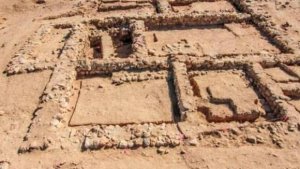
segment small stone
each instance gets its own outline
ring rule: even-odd
[[[5,113],[3,110],[0,110],[0,116],[3,116]]]
[[[51,121],[51,125],[55,127],[58,127],[60,123],[60,121],[56,119],[54,119]]]
[[[0,161],[0,169],[9,169],[9,167],[10,163],[7,161]]]
[[[24,58],[23,57],[19,58],[19,63],[22,64],[26,64],[27,62],[28,61]]]
[[[36,3],[39,4],[46,3],[46,1],[44,0],[36,0]]]
[[[277,132],[276,128],[272,126],[268,126],[268,130],[269,130],[271,134],[275,134]]]
[[[155,51],[151,49],[149,49],[148,52],[149,55],[155,55]]]
[[[279,147],[279,148],[283,148],[284,146],[283,142],[279,137],[275,136],[272,138],[273,143]]]
[[[111,148],[115,146],[114,142],[110,141],[105,145],[105,148]]]
[[[179,145],[180,145],[180,141],[176,139],[172,139],[170,145],[170,146],[175,147]]]
[[[127,144],[128,148],[133,148],[134,146],[134,145],[133,141],[128,141]]]
[[[246,141],[252,144],[254,144],[258,141],[256,141],[256,137],[252,136],[248,136],[246,139]]]
[[[109,139],[108,138],[103,136],[103,138],[102,136],[99,140],[99,145],[100,147],[104,147],[109,143]]]
[[[131,81],[137,81],[137,76],[132,76],[131,79]]]
[[[158,147],[163,146],[164,145],[164,141],[160,139],[158,141],[157,139],[155,146]]]
[[[156,145],[156,139],[152,137],[150,139],[150,146],[153,147]]]
[[[64,108],[68,108],[69,104],[67,101],[61,101],[60,104],[61,107]]]
[[[150,132],[143,132],[142,137],[145,138],[149,138],[151,136]]]
[[[143,145],[143,139],[142,138],[138,138],[135,140],[134,141],[135,146],[139,147]]]
[[[197,146],[199,144],[197,139],[193,139],[189,141],[189,145],[193,146]]]
[[[18,150],[18,153],[24,153],[28,151],[29,149],[27,144],[24,144],[20,146]]]
[[[143,146],[148,147],[150,146],[150,139],[148,138],[144,138],[143,141]]]
[[[99,146],[99,144],[98,140],[90,139],[91,138],[86,138],[84,142],[84,148],[87,149],[93,150],[101,148]]]
[[[121,140],[118,145],[118,148],[123,149],[127,148],[128,144],[127,141],[123,140]]]
[[[231,131],[234,135],[239,136],[241,132],[240,132],[238,128],[232,128]]]
[[[260,136],[256,136],[256,141],[259,145],[260,144],[264,143],[264,138]]]
[[[257,128],[257,131],[258,133],[262,133],[262,129],[261,128]]]
[[[40,146],[38,146],[38,142],[36,141],[32,141],[29,146],[32,148],[36,149]]]
[[[127,78],[126,77],[122,77],[121,76],[120,81],[126,82],[127,80]]]
[[[289,124],[288,127],[288,131],[293,132],[297,129],[297,124]]]
[[[137,81],[142,81],[142,78],[140,74],[137,76]]]
[[[157,149],[157,153],[160,154],[168,154],[170,152],[168,150],[162,147],[161,147]]]
[[[138,129],[134,131],[134,136],[137,137],[141,137],[142,135],[142,134],[141,130]]]
[[[85,150],[86,149],[90,149],[92,147],[92,143],[91,139],[87,138],[85,138],[84,145]]]

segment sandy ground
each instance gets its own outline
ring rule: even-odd
[[[237,145],[229,143],[225,145],[215,146],[214,141],[201,143],[194,146],[183,145],[173,148],[167,148],[165,154],[158,153],[156,148],[140,148],[132,150],[128,149],[111,149],[95,151],[88,151],[82,152],[80,146],[71,148],[62,146],[58,149],[48,149],[45,151],[38,151],[22,154],[17,153],[20,146],[31,122],[33,115],[40,101],[39,99],[49,80],[51,75],[51,70],[10,76],[3,73],[0,78],[0,169],[6,169],[11,168],[15,169],[20,168],[63,168],[67,169],[84,168],[111,168],[115,169],[136,168],[178,168],[182,169],[189,168],[226,168],[230,169],[237,168],[278,168],[296,169],[300,168],[300,140],[299,129],[297,129],[296,134],[282,134],[282,139],[285,140],[284,145],[279,147],[270,143],[262,144],[254,144],[242,143]],[[8,63],[17,50],[19,50],[26,40],[41,24],[49,21],[41,20],[41,18],[70,11],[81,1],[75,0],[48,0],[46,4],[39,5],[31,0],[0,0],[0,69],[2,73],[5,70]],[[289,22],[296,22],[297,18],[291,15],[287,16],[280,14],[276,18],[288,17]],[[79,15],[69,19],[72,20],[80,19]],[[299,6],[297,11],[299,17]],[[255,45],[262,46],[259,43]],[[300,39],[299,34],[296,35]]]

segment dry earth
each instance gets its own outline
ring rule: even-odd
[[[294,0],[44,0],[0,0],[0,69],[2,73],[0,79],[0,169],[41,168],[57,169],[118,168],[178,168],[182,169],[203,168],[275,168],[300,169],[300,0]]]

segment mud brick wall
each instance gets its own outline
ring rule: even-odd
[[[88,36],[86,29],[82,25],[78,25],[72,29],[73,33],[70,38],[67,42],[64,50],[60,57],[60,61],[55,67],[50,80],[45,89],[42,96],[40,105],[39,106],[34,114],[34,117],[27,133],[26,132],[25,141],[21,146],[19,150],[20,153],[28,152],[34,150],[42,150],[47,148],[51,142],[52,142],[58,137],[55,135],[55,131],[66,126],[68,122],[66,116],[68,116],[70,111],[70,98],[73,94],[73,85],[76,78],[76,72],[75,68],[77,61],[77,57],[80,58],[83,53],[83,48],[87,42]],[[73,45],[76,44],[76,47]]]
[[[130,20],[142,20],[145,22],[145,26],[151,29],[152,27],[163,26],[183,25],[187,26],[198,25],[217,24],[221,24],[235,22],[241,22],[250,20],[250,15],[247,14],[233,13],[224,12],[220,13],[204,12],[206,13],[194,14],[178,14],[174,13],[170,14],[160,14],[146,17],[142,16],[130,17],[112,17],[106,18],[102,20],[96,19],[91,19],[89,22],[97,27],[97,28],[102,29],[107,29],[113,27],[117,27],[121,25],[128,25]]]
[[[145,71],[143,72],[125,72],[113,73],[112,78],[112,83],[119,85],[128,82],[138,82],[151,80],[164,79],[168,78],[168,72],[166,71]]]
[[[50,57],[48,61],[43,60],[39,60],[39,58],[34,55],[34,50],[36,50],[41,41],[41,39],[47,35],[53,28],[54,30],[53,26],[49,25],[42,25],[26,42],[21,48],[13,57],[12,59],[7,66],[6,71],[7,74],[9,75],[21,73],[31,72],[39,70],[50,69],[54,67],[53,61],[52,63],[50,59]]]
[[[111,3],[109,2],[101,2],[98,7],[98,12],[112,11],[115,10],[126,10],[138,8],[151,7],[152,7],[151,1],[143,1],[121,2],[121,3],[117,1]]]
[[[223,1],[221,0],[169,0],[169,3],[173,5],[186,5],[196,2],[210,2]]]
[[[259,13],[259,11],[252,9],[251,5],[251,1],[241,0],[229,0],[240,10],[248,13],[251,15],[253,23],[265,34],[266,34],[269,39],[283,52],[288,53],[293,53],[294,51],[295,50],[288,45],[290,40],[289,37],[285,36],[279,29],[277,29],[270,19],[269,20],[270,16],[264,13]]]
[[[140,20],[131,20],[129,25],[130,27],[131,32],[132,36],[133,44],[132,42],[133,55],[137,57],[145,57],[148,53],[145,37],[143,34],[143,33],[145,30],[145,26],[144,21]]]
[[[172,8],[171,10],[171,6],[168,1],[169,0],[158,0],[156,1],[157,11],[159,13],[166,13],[171,12]]]
[[[261,65],[257,63],[249,66],[248,73],[251,78],[253,78],[255,86],[257,86],[258,90],[262,94],[269,104],[272,110],[277,114],[278,118],[284,119],[288,117],[292,120],[296,120],[297,118],[296,114],[298,114],[294,107],[293,107],[287,103],[288,97],[284,95],[284,94],[279,86],[272,80],[269,77],[264,71],[262,66]]]
[[[184,119],[187,113],[191,113],[195,111],[196,106],[195,105],[195,101],[193,97],[193,90],[188,78],[186,65],[184,63],[178,62],[173,62],[172,64],[174,80],[175,90],[178,100],[178,105],[180,110],[181,118],[182,119]]]
[[[169,65],[167,59],[154,57],[152,58],[148,58],[138,59],[134,58],[120,59],[115,59],[110,61],[100,60],[91,60],[93,61],[83,60],[81,61],[76,69],[78,73],[78,75],[85,75],[104,74],[111,73],[116,71],[127,70],[138,70],[142,69],[157,70],[165,70],[169,68]]]

